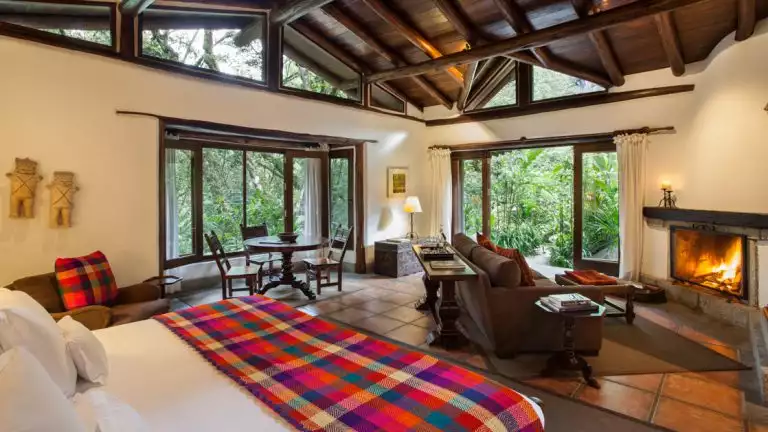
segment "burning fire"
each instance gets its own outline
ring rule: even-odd
[[[733,242],[725,254],[717,254],[724,258],[719,258],[710,253],[702,254],[699,259],[691,281],[705,286],[738,295],[741,291],[742,269],[742,252],[741,241]]]

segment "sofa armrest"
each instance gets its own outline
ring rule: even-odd
[[[129,304],[153,301],[161,298],[160,288],[158,286],[148,283],[139,283],[139,284],[128,286],[119,289],[115,304]]]
[[[71,316],[75,320],[82,324],[90,330],[96,330],[108,327],[110,325],[112,318],[112,312],[109,307],[98,305],[91,305],[65,312],[50,314],[57,321],[67,316]]]

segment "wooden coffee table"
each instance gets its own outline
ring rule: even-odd
[[[599,383],[592,376],[592,368],[583,357],[576,353],[574,330],[577,320],[587,318],[600,317],[604,315],[606,311],[605,307],[593,302],[598,307],[597,311],[573,312],[559,312],[549,308],[543,304],[540,299],[534,304],[545,312],[559,315],[563,320],[563,350],[557,352],[550,357],[547,361],[546,367],[542,370],[541,375],[546,377],[553,376],[558,370],[573,371],[580,371],[588,385],[595,388],[600,388]]]

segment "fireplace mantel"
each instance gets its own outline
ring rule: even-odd
[[[731,212],[700,210],[673,208],[653,207],[643,207],[643,215],[647,218],[663,220],[729,226],[759,229],[768,229],[768,214]]]

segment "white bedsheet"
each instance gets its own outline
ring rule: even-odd
[[[238,386],[204,359],[201,355],[154,319],[100,330],[93,332],[104,345],[108,355],[110,371],[105,389],[136,409],[153,431],[164,432],[250,431],[269,432],[294,430],[295,429],[247,391]],[[540,406],[532,403],[543,423],[543,416]]]

